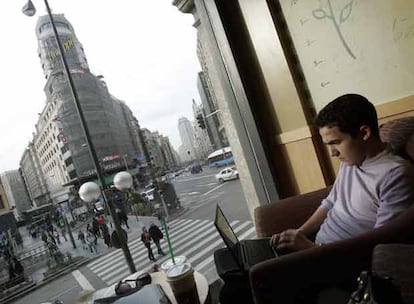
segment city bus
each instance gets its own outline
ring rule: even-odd
[[[225,147],[215,151],[209,155],[207,159],[208,165],[211,168],[220,167],[232,164],[234,164],[234,161],[232,152],[231,147]]]

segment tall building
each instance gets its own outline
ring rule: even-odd
[[[39,163],[43,177],[36,178],[40,183],[44,180],[52,202],[63,202],[68,200],[69,190],[68,186],[74,185],[78,187],[85,181],[96,178],[96,174],[73,98],[61,60],[60,55],[53,31],[48,16],[41,16],[38,21],[36,27],[36,34],[38,41],[38,51],[41,64],[46,80],[44,91],[46,96],[46,103],[36,126],[36,132],[33,139],[33,148]],[[54,14],[55,22],[69,68],[89,131],[91,139],[97,154],[99,163],[106,176],[125,169],[125,162],[130,166],[134,165],[138,156],[142,161],[143,153],[142,144],[139,138],[139,126],[138,121],[124,102],[111,95],[102,76],[91,73],[82,44],[78,40],[72,26],[62,14]],[[29,175],[37,171],[33,169],[35,161],[32,166],[25,155],[23,172],[26,182],[37,180]]]
[[[41,206],[49,203],[50,198],[49,194],[40,163],[38,156],[34,148],[33,142],[30,142],[23,154],[20,161],[20,169],[31,201],[34,206]]]
[[[203,107],[203,111],[205,119],[206,129],[212,146],[214,150],[220,149],[220,148],[228,146],[228,141],[223,124],[221,123],[220,114],[220,110],[219,110],[216,102],[214,102],[211,86],[208,85],[208,75],[202,71],[199,71],[197,78],[197,86],[198,90],[202,103]]]
[[[169,170],[168,158],[165,157],[164,147],[162,146],[163,142],[161,141],[162,135],[160,135],[158,131],[153,132],[143,127],[142,131],[145,142],[149,156],[150,161],[155,174],[162,174],[164,171]]]
[[[161,149],[162,154],[165,161],[166,169],[171,171],[175,170],[178,166],[179,162],[176,158],[174,149],[173,148],[168,137],[166,136],[160,135],[159,138],[159,142]]]
[[[180,155],[183,160],[195,160],[199,158],[197,151],[196,153],[194,138],[193,128],[191,122],[185,117],[181,117],[178,121],[178,128],[180,136],[182,143],[182,148],[180,148]]]
[[[31,208],[32,206],[24,181],[19,170],[10,170],[12,171],[7,171],[0,174],[0,178],[6,195],[8,200],[10,209],[13,210],[14,215],[16,219],[20,218],[22,216],[23,212]]]

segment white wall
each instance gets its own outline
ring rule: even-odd
[[[315,105],[316,110],[319,110],[331,100],[344,93],[358,93],[364,95],[374,103],[379,104],[408,96],[414,94],[414,0],[309,0],[303,1],[281,0],[281,5]]]

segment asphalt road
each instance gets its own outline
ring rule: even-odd
[[[184,173],[172,181],[182,204],[187,210],[177,221],[176,225],[185,227],[180,229],[188,234],[193,233],[195,239],[198,234],[206,233],[206,238],[211,237],[210,241],[203,244],[199,241],[200,249],[190,255],[185,252],[177,254],[184,254],[190,259],[199,253],[201,249],[208,249],[203,256],[199,256],[192,264],[199,267],[198,271],[202,272],[210,282],[218,278],[215,269],[212,259],[212,254],[216,248],[225,246],[211,225],[214,219],[216,205],[219,204],[230,222],[238,223],[241,227],[237,230],[239,235],[250,238],[254,236],[251,219],[239,180],[234,180],[219,184],[213,176],[221,170],[204,168],[203,172],[198,174]],[[28,303],[40,303],[52,301],[58,298],[66,303],[74,303],[80,291],[85,288],[73,274],[69,273],[38,289],[13,303],[19,304]],[[102,273],[106,267],[90,266],[97,262],[78,268],[79,272],[95,290],[106,287],[111,284],[104,281]],[[137,268],[144,269],[148,266],[142,266],[146,261],[145,257],[140,267],[136,262]],[[186,238],[184,233],[173,243],[178,245],[180,238]],[[116,261],[107,260],[107,268]],[[190,245],[187,252],[197,245]],[[122,265],[123,256],[118,258]],[[195,229],[198,224],[200,231]],[[96,268],[102,268],[99,273]],[[191,231],[193,225],[194,232]]]
[[[177,193],[183,206],[188,207],[189,212],[183,216],[187,218],[214,220],[216,204],[220,205],[224,213],[230,222],[236,220],[245,221],[252,220],[248,211],[247,204],[241,185],[240,180],[232,180],[220,184],[216,181],[215,176],[221,169],[212,169],[203,167],[203,173],[193,174],[187,172],[176,178],[172,181],[175,187]]]

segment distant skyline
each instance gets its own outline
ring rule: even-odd
[[[196,85],[197,73],[201,70],[196,55],[196,30],[192,25],[194,21],[190,14],[183,14],[168,1],[139,1],[139,3],[123,0],[112,2],[93,0],[83,1],[79,0],[63,1],[48,0],[54,14],[63,13],[72,25],[79,40],[82,44],[92,73],[103,76],[111,94],[127,103],[140,123],[141,127],[156,131],[170,138],[172,144],[177,151],[181,143],[178,131],[178,119],[183,116],[192,119],[192,99],[200,100]],[[3,14],[0,23],[2,30],[2,47],[0,51],[0,65],[2,66],[0,100],[2,113],[0,139],[3,147],[0,151],[0,172],[18,169],[20,159],[34,132],[38,115],[43,109],[46,99],[43,89],[46,83],[37,53],[37,41],[35,33],[35,27],[38,17],[47,14],[42,0],[33,0],[37,10],[36,16],[30,18],[20,13],[25,1],[8,1],[0,4],[0,9]]]

